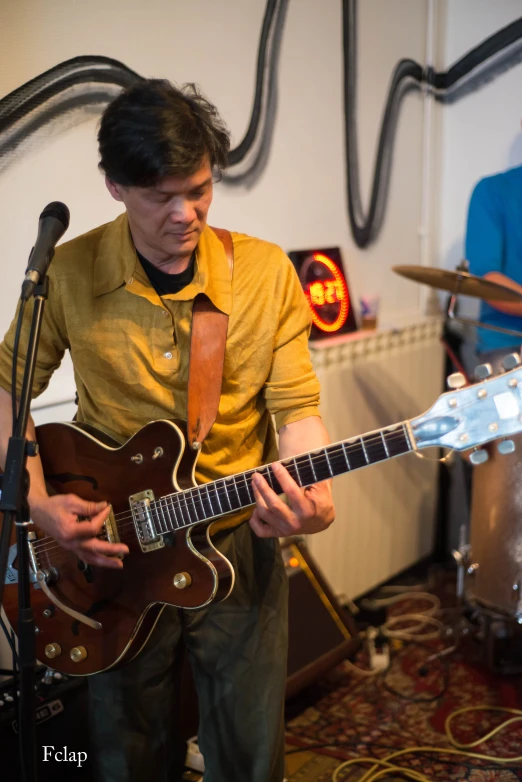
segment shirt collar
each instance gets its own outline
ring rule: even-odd
[[[124,213],[107,225],[100,242],[94,268],[94,281],[93,290],[96,297],[109,293],[117,289],[127,282],[133,276],[138,260],[129,227],[126,213]]]
[[[167,294],[161,298],[177,301],[193,300],[200,292],[206,294],[217,308],[226,314],[230,314],[232,306],[231,279],[231,271],[223,244],[210,227],[206,226],[201,235],[196,250],[195,272],[192,282],[175,294]],[[139,263],[128,224],[127,214],[125,212],[108,225],[100,242],[95,264],[94,295],[99,296],[112,292],[129,281],[136,271],[141,271],[142,267]]]

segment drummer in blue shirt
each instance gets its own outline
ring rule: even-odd
[[[479,180],[473,191],[469,206],[466,236],[466,257],[470,264],[469,271],[473,274],[510,288],[522,294],[522,166]],[[481,302],[480,321],[486,324],[522,332],[522,298],[520,303],[502,302]],[[520,349],[521,338],[485,329],[478,329],[478,351],[482,360],[488,361]]]

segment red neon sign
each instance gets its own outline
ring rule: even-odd
[[[313,261],[323,265],[328,270],[329,276],[306,284],[304,290],[310,305],[314,324],[323,332],[337,332],[346,322],[350,310],[348,288],[343,275],[335,262],[322,253],[313,253]],[[334,321],[326,320],[321,314],[321,309],[328,305],[338,305],[339,311]],[[331,313],[331,306],[327,310]]]

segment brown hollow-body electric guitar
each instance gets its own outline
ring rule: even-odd
[[[59,671],[75,675],[87,675],[122,665],[137,655],[145,644],[165,604],[192,610],[226,598],[234,586],[234,571],[228,560],[212,545],[210,531],[214,520],[253,505],[252,470],[197,486],[193,475],[198,452],[186,447],[183,425],[163,420],[149,423],[120,447],[93,428],[75,424],[47,424],[36,428],[46,482],[57,493],[73,493],[89,501],[108,500],[112,510],[102,536],[110,541],[127,543],[129,551],[120,570],[89,566],[37,529],[29,533],[29,550],[32,566],[31,604],[35,613],[37,658]],[[305,486],[425,447],[440,446],[462,451],[522,431],[522,368],[442,395],[423,416],[284,460],[282,462],[299,485]],[[18,583],[16,539],[13,531],[4,592],[4,608],[10,624],[17,629]],[[283,493],[269,464],[258,469],[277,494]],[[509,452],[507,440],[501,452]]]

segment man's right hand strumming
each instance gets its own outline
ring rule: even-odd
[[[73,494],[48,496],[40,457],[36,455],[28,458],[26,464],[30,479],[29,503],[32,521],[64,548],[74,552],[78,557],[88,564],[116,569],[124,567],[118,556],[126,554],[130,551],[125,544],[113,544],[98,538],[104,523],[110,513],[110,505],[106,502],[88,502]],[[0,464],[4,467],[9,436],[12,430],[12,418],[11,395],[0,387]],[[31,415],[28,420],[27,431],[27,439],[36,440],[36,431]]]
[[[110,512],[110,505],[106,502],[88,502],[73,494],[45,496],[35,498],[30,496],[31,517],[35,524],[59,543],[63,548],[73,552],[82,560],[88,564],[116,569],[124,567],[118,556],[129,553],[128,547],[121,543],[111,543],[97,538]]]

